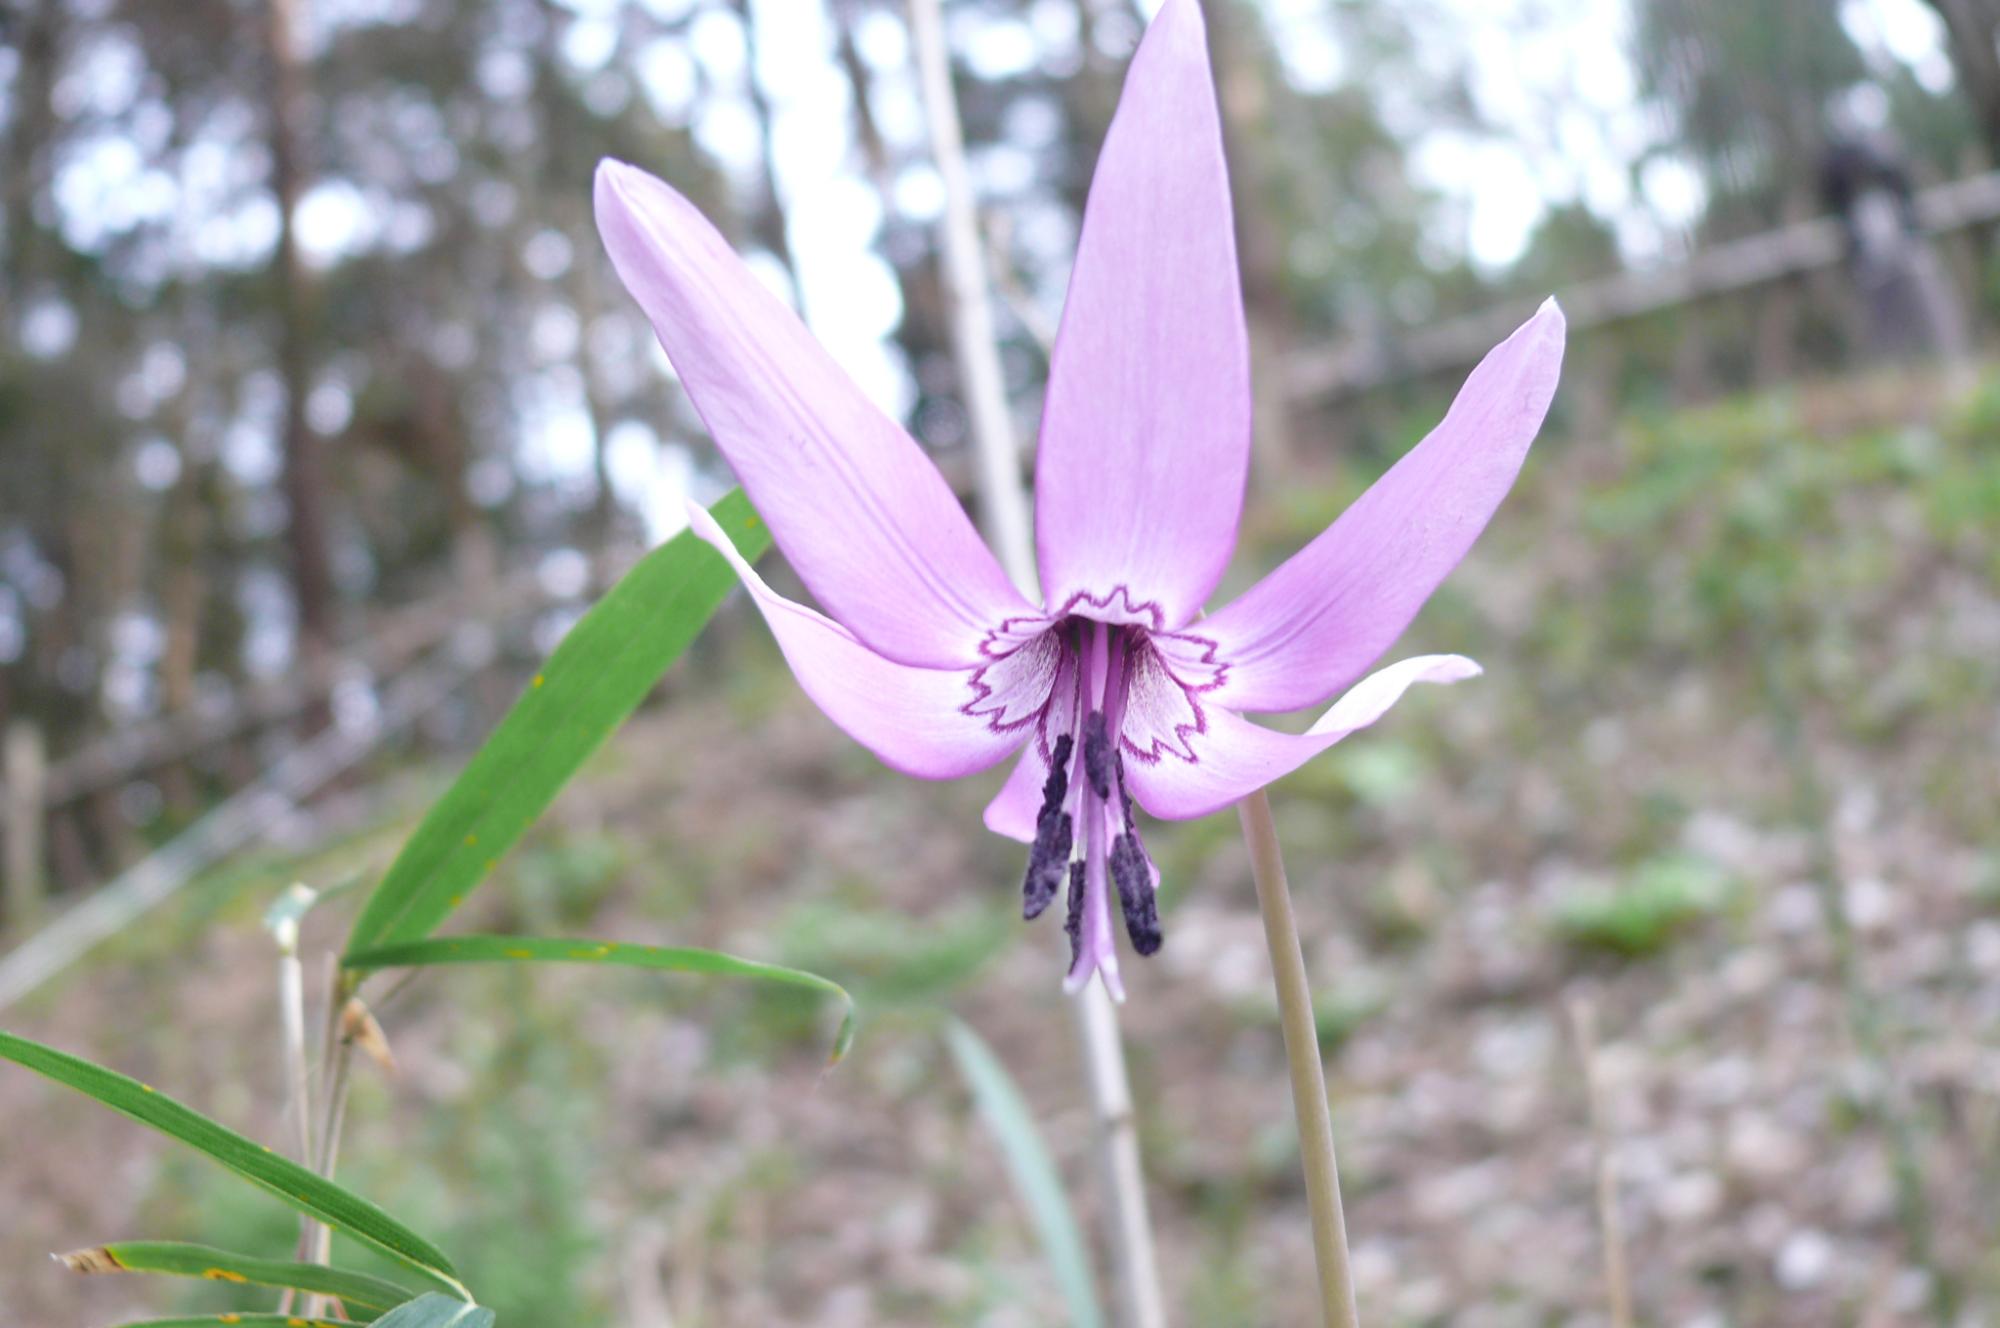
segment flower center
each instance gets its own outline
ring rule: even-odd
[[[1049,771],[1023,886],[1023,916],[1032,919],[1047,909],[1061,885],[1068,885],[1066,930],[1072,943],[1071,986],[1078,986],[1101,966],[1116,990],[1116,970],[1110,933],[1109,892],[1115,887],[1132,947],[1143,956],[1156,952],[1163,943],[1155,897],[1157,875],[1140,839],[1124,777],[1124,730],[1135,682],[1144,675],[1151,648],[1145,629],[1070,617],[1049,631],[1059,653],[1043,721],[1049,739]]]

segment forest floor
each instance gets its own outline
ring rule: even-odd
[[[1595,1011],[1597,1074],[1639,1320],[1687,1325],[2000,1324],[2000,430],[2000,382],[1939,414],[1923,381],[1892,377],[1836,383],[1618,425],[1606,439],[1548,438],[1476,553],[1406,636],[1399,653],[1460,649],[1485,663],[1483,680],[1423,693],[1273,790],[1320,1006],[1364,1322],[1386,1326],[1606,1323],[1593,1130],[1570,1009]],[[939,1033],[949,1013],[981,1032],[1022,1085],[1089,1231],[1099,1196],[1057,922],[1019,923],[1020,850],[977,823],[998,777],[928,786],[892,776],[817,716],[738,606],[723,645],[619,735],[452,926],[716,946],[821,971],[855,989],[864,1021],[847,1061],[825,1071],[833,1011],[747,984],[578,971],[474,969],[430,975],[380,1009],[401,1070],[361,1075],[341,1177],[440,1240],[506,1326],[1028,1326],[1063,1322],[1054,1279]],[[1123,1017],[1172,1323],[1197,1327],[1312,1323],[1306,1212],[1263,938],[1233,816],[1149,830],[1164,877],[1165,951],[1128,969]],[[319,886],[386,865],[442,770],[361,830],[302,854],[268,854],[200,885],[7,1017],[14,1030],[111,1063],[273,1143],[284,1139],[265,903],[295,874]],[[119,1236],[177,1237],[282,1256],[292,1241],[285,1213],[135,1127],[19,1072],[0,1072],[0,1323],[55,1326],[254,1301],[229,1288],[70,1278],[46,1254]],[[1237,584],[1314,533],[1359,490],[1361,474],[1329,473],[1253,500]],[[308,927],[308,954],[337,946],[348,909],[330,904]]]

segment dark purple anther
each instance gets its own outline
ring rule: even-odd
[[[1114,773],[1114,754],[1108,734],[1105,716],[1102,711],[1092,711],[1085,720],[1083,767],[1091,788],[1099,799],[1109,801]]]
[[[1158,951],[1163,941],[1157,910],[1157,904],[1145,857],[1134,834],[1121,834],[1113,843],[1108,868],[1117,887],[1129,937],[1134,948],[1141,956],[1149,956]]]
[[[1086,868],[1082,860],[1071,864],[1065,928],[1071,944],[1073,964],[1080,951],[1082,919],[1085,899],[1085,882]]]
[[[1050,773],[1044,785],[1044,801],[1039,813],[1023,888],[1023,917],[1032,920],[1045,911],[1062,882],[1073,844],[1073,819],[1063,808],[1068,788],[1067,765],[1074,745],[1069,735],[1058,736],[1051,755]]]
[[[1047,908],[1063,879],[1073,843],[1073,824],[1070,814],[1058,810],[1051,814],[1045,814],[1038,823],[1036,839],[1032,847],[1023,887],[1023,917],[1031,921]]]

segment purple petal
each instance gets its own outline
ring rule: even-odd
[[[753,597],[800,684],[828,718],[894,769],[920,778],[953,778],[989,768],[1017,748],[1032,729],[999,730],[966,712],[974,697],[969,671],[923,669],[900,664],[876,654],[835,621],[773,592],[738,552],[707,510],[690,504],[689,516],[697,533],[726,557]]]
[[[1343,738],[1381,718],[1412,684],[1455,682],[1479,675],[1479,665],[1459,655],[1410,657],[1374,673],[1346,693],[1302,736],[1268,730],[1226,710],[1212,709],[1207,714],[1208,730],[1192,744],[1198,760],[1191,763],[1169,754],[1152,763],[1127,760],[1127,785],[1150,814],[1167,819],[1186,819],[1215,811],[1287,774]]]
[[[1039,555],[1046,605],[1058,612],[1079,594],[1105,598],[1124,585],[1131,599],[1156,607],[1148,626],[1172,629],[1193,618],[1222,574],[1232,550],[1242,501],[1250,434],[1249,363],[1221,133],[1200,10],[1195,0],[1168,0],[1151,24],[1132,62],[1120,104],[1097,165],[1051,366],[1038,457],[1036,496]]]
[[[945,667],[974,664],[981,639],[1002,620],[1031,612],[980,539],[937,470],[908,435],[873,406],[785,305],[760,283],[701,214],[670,186],[635,168],[608,159],[599,166],[594,194],[599,228],[621,278],[646,312],[693,403],[792,565],[822,604],[873,650],[905,664]]]
[[[1564,316],[1553,300],[1476,366],[1442,422],[1315,540],[1236,600],[1201,622],[1200,634],[1218,643],[1217,657],[1228,662],[1227,682],[1212,699],[1238,711],[1283,711],[1317,703],[1351,683],[1396,640],[1446,575],[1460,562],[1513,483],[1555,391],[1564,347]]]
[[[983,818],[985,826],[992,832],[1026,843],[1034,842],[1037,827],[1036,820],[1043,801],[1043,787],[1049,775],[1049,763],[1036,742],[1029,742],[1002,788],[986,807]]]

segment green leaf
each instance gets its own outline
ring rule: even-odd
[[[153,1273],[293,1289],[337,1297],[349,1306],[382,1311],[407,1302],[416,1292],[376,1277],[315,1264],[268,1260],[195,1244],[136,1241],[115,1243],[60,1255],[60,1260],[73,1271],[86,1274],[113,1273]]]
[[[1017,1193],[1026,1206],[1047,1260],[1068,1304],[1068,1321],[1077,1328],[1103,1328],[1104,1323],[1083,1238],[1054,1163],[1029,1108],[1008,1072],[984,1041],[964,1023],[953,1018],[947,1025],[945,1036],[982,1117],[999,1144]]]
[[[405,942],[348,953],[342,961],[347,968],[364,970],[460,963],[527,962],[580,963],[747,978],[805,988],[835,997],[842,1003],[843,1015],[830,1060],[837,1063],[849,1051],[855,1032],[854,999],[844,987],[818,974],[697,948],[677,948],[571,939],[483,935],[469,935]]]
[[[356,950],[427,936],[490,871],[608,735],[629,716],[708,621],[737,581],[723,558],[688,530],[647,555],[576,623],[506,717],[410,838],[358,917],[347,948]],[[739,491],[726,496],[710,510],[747,559],[754,561],[770,546],[769,531]]]
[[[447,1296],[433,1293],[404,1304],[377,1321],[376,1328],[489,1328],[496,1320],[492,1310],[459,1301]]]
[[[462,1290],[452,1265],[443,1252],[372,1203],[138,1081],[31,1040],[0,1031],[0,1057],[12,1060],[193,1148],[296,1209],[372,1245],[439,1283]]]

